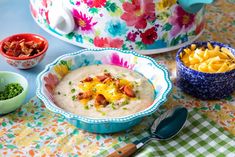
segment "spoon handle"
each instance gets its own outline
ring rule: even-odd
[[[128,144],[123,147],[118,149],[114,152],[111,154],[107,156],[109,157],[128,157],[134,153],[135,151],[136,153],[137,148],[135,144],[131,143]]]
[[[148,136],[140,140],[135,141],[132,143],[130,143],[121,148],[118,149],[111,154],[107,156],[109,157],[128,157],[135,153],[136,151],[142,147],[151,140],[151,136]]]

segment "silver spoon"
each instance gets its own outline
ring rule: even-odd
[[[153,123],[150,129],[150,135],[140,140],[135,141],[126,145],[123,147],[118,149],[114,152],[111,154],[107,156],[109,157],[127,157],[131,155],[146,144],[151,140],[167,140],[173,137],[179,133],[184,126],[185,123],[187,119],[188,113],[187,109],[181,106],[177,106],[172,109],[166,112],[156,119]]]

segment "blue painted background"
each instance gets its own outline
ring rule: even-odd
[[[4,38],[13,34],[22,33],[32,33],[39,34],[43,36],[47,39],[49,43],[49,47],[45,57],[40,64],[33,68],[28,70],[20,70],[10,66],[4,60],[0,55],[0,71],[10,71],[18,73],[26,77],[30,85],[28,94],[26,100],[27,102],[31,97],[35,96],[36,86],[36,80],[37,74],[41,72],[48,63],[52,62],[56,58],[63,54],[77,51],[81,49],[81,48],[75,46],[62,41],[52,36],[39,27],[34,21],[30,13],[29,4],[29,0],[0,0],[0,41]]]

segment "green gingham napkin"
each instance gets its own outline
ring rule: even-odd
[[[176,156],[181,157],[181,156],[194,157],[194,156],[199,157],[209,156],[212,157],[216,156],[221,157],[227,156],[228,157],[235,157],[235,138],[227,132],[221,128],[214,122],[210,120],[198,111],[194,110],[190,110],[189,113],[188,119],[184,128],[179,134],[172,139],[165,141],[152,141],[136,153],[134,156],[141,157],[148,157],[163,156],[172,157]],[[129,136],[125,142],[119,143],[111,148],[106,148],[96,156],[106,156],[112,152],[116,149],[121,147],[125,145],[125,143],[132,142],[136,140],[136,139],[140,139],[148,135],[148,129],[137,135],[133,134],[130,130]],[[145,119],[142,123],[147,123],[150,125],[154,118],[160,114],[156,114],[152,116]]]

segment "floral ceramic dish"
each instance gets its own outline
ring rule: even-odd
[[[183,50],[187,48],[190,48],[191,44],[181,48],[177,53],[176,57],[177,67],[177,85],[185,92],[198,98],[203,99],[221,99],[226,97],[230,95],[235,89],[235,69],[226,72],[216,73],[201,72],[190,68],[184,65],[181,59],[182,53],[184,56],[185,52]],[[228,49],[231,53],[231,55],[235,55],[235,49],[228,45],[222,43],[216,42],[212,42],[210,41],[209,43],[214,47],[217,46]],[[206,47],[208,43],[209,42],[199,42],[195,42],[196,47]]]
[[[47,32],[65,41],[84,48],[101,48],[110,47],[128,50],[135,50],[143,54],[152,54],[171,51],[179,48],[183,45],[190,43],[195,40],[201,35],[205,25],[204,14],[205,16],[203,4],[207,3],[212,3],[213,0],[159,0],[110,0],[84,0],[80,1],[76,0],[63,0],[57,1],[53,0],[30,0],[30,9],[35,22]]]
[[[28,69],[33,67],[37,65],[44,57],[48,48],[48,41],[43,37],[39,35],[27,33],[23,33],[25,34],[16,34],[8,37],[2,40],[0,44],[0,53],[4,58],[8,64],[19,69]],[[24,54],[20,53],[21,50],[25,50],[25,53],[29,50],[28,54]],[[13,47],[8,49],[10,50],[6,50],[6,47]],[[32,48],[28,47],[32,45]],[[10,53],[6,53],[9,52],[11,52]]]
[[[155,112],[163,103],[167,101],[167,97],[171,90],[172,86],[169,76],[168,71],[163,67],[157,64],[153,59],[136,53],[131,51],[127,51],[116,49],[108,48],[106,49],[82,50],[78,52],[73,53],[64,55],[60,57],[50,64],[38,75],[37,80],[37,95],[45,104],[48,109],[53,112],[58,113],[66,117],[69,122],[77,127],[91,132],[102,133],[111,133],[120,131],[125,130],[139,123],[142,118]],[[140,112],[130,115],[122,117],[114,118],[92,118],[81,116],[76,115],[68,112],[60,108],[54,103],[53,92],[55,88],[60,81],[68,72],[79,68],[84,66],[93,65],[97,64],[105,64],[114,65],[127,68],[135,71],[143,75],[153,84],[154,88],[155,95],[154,102],[146,109]]]

